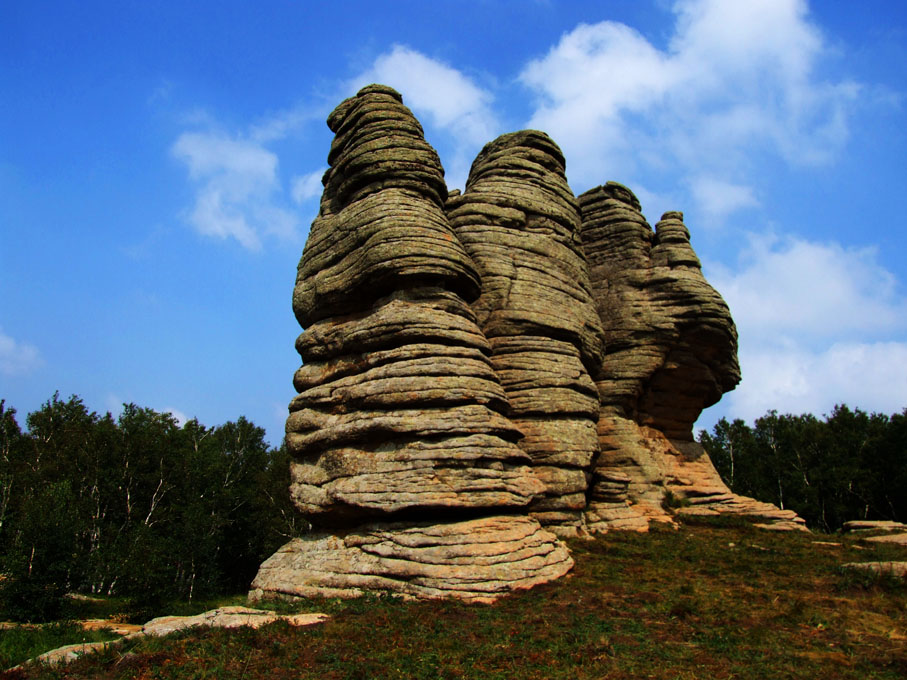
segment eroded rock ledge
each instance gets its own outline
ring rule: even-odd
[[[263,564],[253,586],[253,596],[357,595],[372,589],[414,597],[454,597],[481,602],[564,575],[573,563],[558,536],[582,536],[615,529],[646,530],[650,519],[671,520],[663,505],[668,493],[688,501],[684,512],[745,514],[772,523],[797,523],[795,515],[730,494],[691,434],[697,415],[739,382],[736,330],[725,302],[703,277],[680,212],[667,213],[652,231],[631,191],[612,182],[575,197],[567,183],[563,153],[544,132],[529,130],[507,134],[487,144],[474,161],[464,193],[447,191],[439,158],[399,94],[386,86],[370,85],[340,104],[327,120],[334,134],[321,204],[300,260],[292,305],[303,332],[295,343],[303,364],[295,374],[286,441],[291,456],[292,501],[312,522],[315,532],[290,542]]]

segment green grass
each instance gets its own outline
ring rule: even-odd
[[[112,640],[118,637],[106,630],[85,631],[77,624],[70,622],[63,622],[32,626],[26,626],[0,630],[0,669],[9,668],[52,649],[71,644]]]
[[[64,669],[30,669],[22,678],[317,678],[327,680],[367,678],[569,678],[573,679],[674,678],[759,678],[782,680],[786,678],[897,679],[907,678],[907,590],[903,581],[857,578],[842,571],[839,564],[851,561],[907,559],[905,548],[865,544],[851,538],[765,532],[745,526],[714,526],[699,520],[678,530],[658,529],[648,534],[614,533],[590,542],[571,542],[577,566],[566,579],[503,599],[494,605],[469,606],[454,602],[403,602],[390,597],[300,602],[298,610],[330,612],[334,618],[323,625],[297,630],[281,622],[260,630],[199,630],[135,642],[83,659]],[[814,546],[814,540],[839,541],[841,546]]]

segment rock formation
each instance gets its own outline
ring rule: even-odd
[[[589,279],[579,235],[580,218],[576,200],[567,183],[562,152],[545,133],[530,130],[504,135],[486,145],[473,163],[464,194],[450,197],[447,208],[454,232],[476,264],[482,281],[482,294],[472,304],[480,327],[491,346],[491,360],[511,406],[510,418],[524,434],[519,446],[531,456],[536,474],[545,484],[545,495],[530,505],[531,515],[564,536],[578,533],[586,503],[587,474],[599,448],[595,428],[599,410],[598,394],[590,374],[600,370],[603,352],[603,332],[591,295]]]
[[[803,524],[794,513],[730,493],[700,445],[693,440],[692,427],[702,410],[718,401],[723,393],[734,388],[741,378],[737,358],[737,333],[726,303],[704,278],[681,212],[666,212],[653,231],[641,214],[638,199],[624,186],[611,182],[581,194],[582,238],[596,303],[605,331],[606,353],[597,385],[602,405],[598,425],[601,453],[595,468],[587,519],[592,529],[645,528],[645,517],[669,520],[664,504],[668,493],[690,506],[677,509],[690,514],[738,513],[786,527]],[[618,481],[625,482],[631,510],[620,504]]]
[[[313,223],[298,270],[292,305],[303,331],[295,344],[304,363],[293,380],[299,394],[290,404],[286,442],[293,459],[291,495],[297,507],[322,531],[293,541],[264,564],[252,589],[291,595],[379,588],[404,593],[447,593],[469,598],[557,578],[573,565],[565,547],[532,519],[500,513],[526,506],[546,489],[528,466],[532,459],[516,445],[522,433],[505,415],[510,406],[489,359],[491,349],[467,303],[480,295],[480,280],[473,263],[451,229],[443,208],[447,193],[438,156],[423,138],[421,127],[392,89],[371,85],[338,106],[327,121],[334,134],[319,215]],[[452,572],[439,575],[437,570],[456,565]]]
[[[339,105],[327,120],[334,134],[321,204],[300,261],[293,297],[293,311],[304,330],[295,344],[303,362],[296,374],[285,443],[292,456],[290,496],[313,525],[313,532],[290,542],[263,564],[253,585],[253,596],[357,595],[370,589],[415,597],[455,597],[480,602],[562,576],[573,564],[559,537],[616,529],[646,529],[650,518],[669,520],[663,505],[669,492],[689,503],[681,512],[735,512],[793,527],[794,515],[729,493],[691,433],[699,413],[739,382],[734,325],[724,301],[704,279],[680,213],[666,213],[652,232],[630,190],[611,182],[575,198],[567,183],[563,153],[545,133],[530,130],[504,135],[486,145],[473,164],[464,193],[447,193],[440,161],[397,91],[373,84]]]

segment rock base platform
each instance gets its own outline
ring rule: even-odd
[[[521,516],[498,516],[440,524],[374,524],[364,526],[344,535],[314,534],[290,541],[263,563],[250,591],[250,599],[309,597],[358,597],[370,592],[392,593],[407,598],[453,598],[473,602],[491,602],[515,590],[526,589],[562,577],[573,567],[573,560],[564,544],[532,518]]]

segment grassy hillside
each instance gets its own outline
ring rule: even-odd
[[[31,669],[23,678],[300,678],[339,679],[370,678],[678,678],[884,678],[907,678],[907,588],[904,583],[843,574],[838,565],[852,560],[907,559],[905,548],[866,545],[850,537],[770,533],[738,525],[688,524],[679,530],[659,529],[645,535],[614,533],[595,541],[571,543],[577,563],[572,575],[562,581],[509,597],[492,606],[467,606],[452,602],[403,602],[388,598],[304,603],[303,610],[328,611],[335,617],[325,625],[299,630],[280,623],[257,631],[203,630],[140,643],[81,660],[65,669]]]

